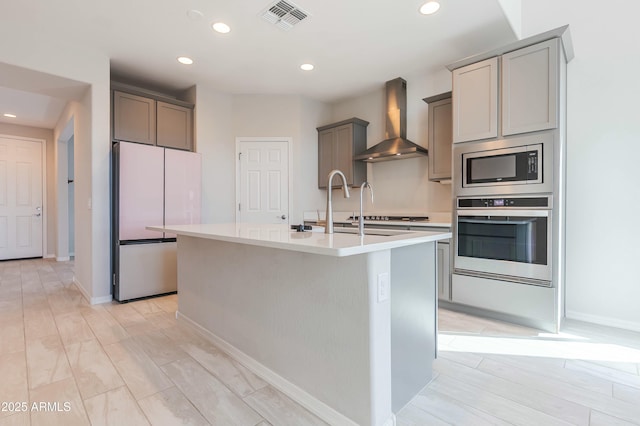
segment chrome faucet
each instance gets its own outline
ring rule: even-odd
[[[333,178],[336,174],[340,176],[342,180],[342,184],[343,188],[344,198],[348,198],[350,197],[347,183],[345,175],[339,170],[333,170],[328,174],[327,191],[326,217],[325,234],[333,234],[334,227],[333,226],[332,196],[332,182]]]
[[[373,205],[374,196],[372,186],[366,181],[361,184],[360,189],[360,211],[358,219],[358,230],[359,236],[364,236],[364,229],[363,208],[363,196],[365,187],[368,187],[371,195],[371,201]]]

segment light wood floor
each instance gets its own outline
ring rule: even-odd
[[[325,423],[260,379],[199,336],[176,325],[177,295],[123,304],[89,305],[72,283],[74,263],[39,260],[0,262],[0,404],[0,425],[134,425],[143,424],[166,425],[316,425]],[[398,414],[398,425],[483,425],[487,424],[546,425],[563,424],[596,425],[640,424],[640,334],[571,322],[560,335],[544,335],[536,330],[440,310],[439,358],[434,364],[435,378],[420,395]]]

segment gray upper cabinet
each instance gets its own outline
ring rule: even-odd
[[[453,70],[453,143],[493,138],[556,128],[558,125],[560,38],[554,38],[515,50]]]
[[[154,145],[156,142],[156,111],[155,100],[132,94],[116,91],[113,92],[113,138],[116,140],[135,142]]]
[[[541,130],[556,128],[558,124],[558,73],[559,39],[556,38],[502,55],[502,132],[504,136]]]
[[[353,157],[366,149],[366,128],[369,123],[361,119],[354,118],[340,122],[318,127],[318,187],[326,190],[328,174],[336,168],[344,173],[349,186],[358,186],[366,180],[367,171],[365,162],[359,161],[354,161]],[[333,187],[339,187],[341,183],[340,179],[335,177]]]
[[[498,137],[498,58],[494,57],[453,70],[453,143]]]
[[[192,127],[192,109],[185,107],[160,101],[157,101],[157,145],[160,146],[185,150],[192,150],[193,146]]]
[[[148,93],[142,89],[115,83],[117,90],[113,90],[112,115],[112,140],[134,142],[184,150],[193,151],[193,108],[192,104],[151,92]]]
[[[438,181],[451,179],[452,145],[452,107],[451,92],[423,99],[429,104],[428,119],[428,135],[429,165],[428,174],[429,180]]]

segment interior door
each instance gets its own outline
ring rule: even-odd
[[[278,141],[242,141],[238,142],[239,158],[239,180],[237,221],[248,223],[288,223],[289,183],[289,145],[286,140]]]
[[[42,143],[35,141],[0,137],[0,259],[12,259],[36,257],[42,257],[43,253],[42,241],[43,237]]]

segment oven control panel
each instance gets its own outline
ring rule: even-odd
[[[550,208],[550,197],[513,197],[511,198],[495,197],[489,198],[460,198],[457,200],[458,208],[510,208],[527,207]]]

